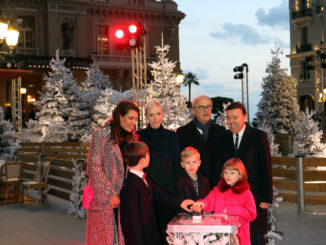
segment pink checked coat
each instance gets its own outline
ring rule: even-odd
[[[110,127],[109,125],[102,129],[98,129],[93,133],[90,150],[89,150],[87,171],[94,194],[88,211],[87,218],[86,241],[88,245],[125,245],[120,224],[120,218],[118,218],[118,225],[116,221],[113,210],[109,202],[114,195],[119,195],[123,183],[124,175],[124,167],[121,154],[120,149],[118,144],[113,144],[110,140]]]
[[[198,200],[204,202],[205,204],[203,211],[208,212],[221,213],[229,215],[237,215],[240,219],[240,223],[238,227],[238,231],[237,236],[239,240],[240,245],[250,245],[250,222],[256,218],[256,208],[255,201],[251,192],[249,183],[246,181],[238,181],[235,185],[231,187],[226,183],[224,179],[221,179],[219,182],[204,199]]]

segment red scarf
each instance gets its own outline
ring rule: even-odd
[[[242,193],[247,190],[250,189],[250,185],[247,180],[242,181],[238,181],[235,185],[232,186],[228,185],[224,179],[221,179],[218,183],[217,188],[218,186],[219,191],[224,192],[231,188],[234,193],[238,194]]]

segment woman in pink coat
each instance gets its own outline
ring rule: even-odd
[[[209,194],[203,199],[197,201],[192,207],[193,211],[200,212],[202,210],[206,212],[223,213],[229,215],[235,215],[239,216],[239,221],[237,237],[240,245],[250,245],[250,222],[256,218],[256,205],[252,194],[250,190],[250,186],[247,181],[248,175],[245,166],[239,158],[232,158],[225,163],[222,170],[222,178]]]
[[[108,121],[105,126],[95,131],[92,136],[90,151],[89,150],[87,172],[94,195],[88,210],[87,218],[86,237],[86,241],[87,245],[124,245],[124,241],[121,229],[118,209],[120,204],[119,195],[123,183],[125,170],[121,153],[121,149],[134,138],[134,130],[137,120],[139,112],[138,106],[133,102],[125,100],[118,103],[113,112],[113,118]]]

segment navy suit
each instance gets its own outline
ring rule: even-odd
[[[125,240],[125,245],[150,245],[155,244],[159,245],[163,243],[160,237],[156,211],[154,205],[155,200],[159,201],[176,208],[181,204],[181,199],[165,191],[158,186],[146,175],[147,187],[143,180],[134,174],[129,172],[124,184],[120,193],[120,202],[121,224],[122,230]]]
[[[251,233],[267,233],[268,227],[267,210],[259,208],[259,203],[263,202],[268,203],[272,203],[273,199],[271,158],[269,145],[267,136],[265,132],[247,125],[241,140],[238,151],[236,153],[234,147],[233,134],[229,130],[224,132],[218,140],[215,149],[216,147],[215,161],[219,163],[219,169],[218,173],[220,177],[223,164],[231,158],[240,158],[243,162],[248,172],[248,181],[250,184],[253,195],[254,196],[257,208],[257,217],[251,224]]]

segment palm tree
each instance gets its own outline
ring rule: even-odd
[[[193,72],[189,72],[185,74],[184,79],[183,85],[186,86],[188,86],[189,90],[189,94],[188,101],[190,102],[188,102],[190,105],[191,101],[191,86],[192,84],[196,85],[200,85],[199,81],[196,75],[197,74],[191,73]]]

